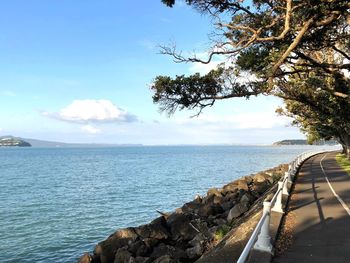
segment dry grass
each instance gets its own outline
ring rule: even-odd
[[[281,255],[292,245],[294,236],[293,236],[297,218],[296,214],[293,211],[294,206],[291,205],[296,198],[297,198],[297,194],[295,194],[296,189],[298,185],[295,185],[293,193],[290,198],[289,203],[288,211],[286,211],[286,214],[282,222],[281,229],[275,244],[275,256],[279,256]]]

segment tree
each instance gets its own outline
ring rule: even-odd
[[[208,51],[208,58],[204,60],[193,55],[192,57],[185,57],[173,47],[162,46],[162,53],[171,55],[176,62],[189,62],[210,63],[215,56],[224,56],[227,63],[203,76],[196,74],[189,76],[177,76],[173,78],[166,76],[156,76],[152,89],[154,93],[153,98],[154,102],[159,104],[162,110],[171,114],[178,109],[191,109],[198,108],[200,113],[206,106],[211,106],[218,100],[239,97],[248,97],[259,94],[274,95],[284,99],[291,115],[303,119],[302,123],[311,122],[303,128],[323,136],[319,127],[331,120],[336,120],[338,124],[345,122],[341,127],[348,127],[350,113],[349,109],[350,81],[350,1],[346,0],[255,0],[251,1],[239,0],[186,0],[186,3],[202,13],[212,17],[216,27],[212,48]],[[306,107],[316,114],[310,119],[295,113],[293,108],[288,106],[293,101],[299,105]],[[320,104],[320,97],[313,94],[321,90],[327,101],[333,101],[331,108]],[[245,73],[256,76],[253,81],[241,81],[239,77]],[[170,7],[174,6],[175,0],[161,0]],[[331,136],[335,131],[333,123],[328,130]],[[342,128],[342,133],[350,134],[348,129]],[[318,117],[319,125],[311,126]],[[350,148],[350,142],[344,142]],[[339,137],[337,133],[333,137]]]

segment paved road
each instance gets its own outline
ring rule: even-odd
[[[290,209],[294,214],[291,220],[296,222],[288,222],[294,224],[293,237],[293,244],[284,254],[274,259],[273,262],[283,263],[288,262],[298,263],[305,262],[330,262],[335,263],[350,262],[350,211],[348,207],[350,207],[350,176],[339,167],[335,160],[335,153],[329,153],[327,154],[321,154],[311,158],[304,163],[299,173],[296,183],[292,200],[290,202]]]

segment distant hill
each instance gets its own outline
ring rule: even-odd
[[[16,138],[12,136],[3,136],[1,137],[0,138],[0,147],[31,147],[32,145],[28,142],[19,138]]]
[[[142,144],[98,144],[90,143],[92,144],[72,143],[65,143],[61,142],[49,141],[35,139],[16,137],[12,136],[8,135],[10,136],[2,136],[1,135],[0,140],[3,138],[7,138],[16,141],[20,141],[28,143],[30,147],[31,146],[35,148],[81,148],[86,147],[84,148],[103,147],[115,147],[138,146],[142,146]],[[18,145],[12,145],[15,146],[20,146]]]
[[[273,143],[273,146],[290,145],[308,145],[308,144],[307,140],[297,139],[292,139],[290,140],[284,140]],[[334,145],[338,144],[338,142],[334,140],[324,141],[326,140],[322,140],[314,143],[313,145]]]

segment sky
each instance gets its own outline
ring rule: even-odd
[[[142,0],[126,1],[100,0],[63,0],[57,1],[35,0],[12,0],[2,2],[0,16],[0,135],[12,135],[27,138],[68,142],[161,145],[186,144],[269,144],[277,140],[304,138],[297,128],[289,125],[290,119],[276,115],[275,110],[282,102],[277,98],[262,96],[247,99],[234,99],[218,102],[212,107],[207,109],[198,117],[190,118],[197,112],[189,111],[180,111],[170,117],[160,112],[158,106],[152,103],[152,95],[149,86],[157,75],[188,75],[197,72],[204,74],[216,65],[218,60],[210,65],[196,64],[175,64],[170,57],[159,54],[159,45],[176,44],[177,48],[185,53],[194,52],[201,54],[210,46],[208,35],[213,29],[209,18],[199,14],[180,1],[172,8],[165,7],[160,0],[146,1]]]

